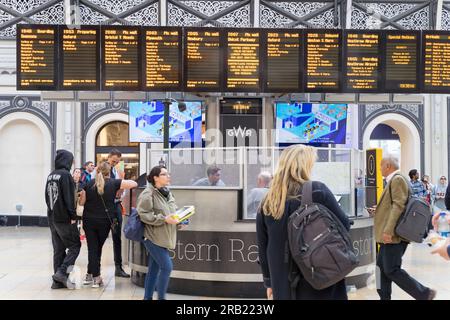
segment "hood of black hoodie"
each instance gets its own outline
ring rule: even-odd
[[[57,150],[55,160],[55,168],[56,170],[61,169],[67,169],[69,172],[72,166],[74,157],[72,153],[70,151],[64,150]]]

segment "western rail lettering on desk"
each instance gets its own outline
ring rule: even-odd
[[[341,56],[342,32],[339,30],[307,30],[305,33],[306,42],[305,55],[305,92],[339,92],[341,88],[341,75],[342,71]]]
[[[49,25],[23,25],[19,24],[17,27],[17,90],[57,90],[57,26]]]
[[[420,47],[420,32],[416,31],[386,31],[384,34],[384,53],[383,57],[384,73],[384,77],[383,81],[384,87],[383,92],[418,92],[419,88],[420,60],[419,61]]]
[[[285,30],[271,30],[264,33],[265,56],[264,65],[264,92],[302,92],[302,82],[303,68],[301,64],[303,52],[302,51],[303,35],[301,31]]]
[[[140,27],[124,26],[110,26],[101,28],[102,38],[102,90],[141,90],[140,61]]]
[[[226,91],[240,91],[238,92],[248,91],[259,92],[261,88],[260,73],[260,37],[261,31],[258,29],[249,29],[245,30],[239,29],[228,29],[226,33],[226,41],[227,45],[226,52]]]
[[[182,60],[182,28],[175,28],[146,27],[143,29],[144,39],[143,43],[144,47],[144,80],[145,90],[177,91],[181,90],[181,85],[182,75],[181,71]]]
[[[184,34],[184,42],[185,46],[184,50],[185,68],[184,66],[185,88],[186,91],[221,91],[223,86],[221,74],[223,67],[223,60],[221,40],[221,31],[215,28],[186,28]]]
[[[97,26],[84,26],[80,28],[69,28],[61,25],[59,31],[60,56],[62,61],[61,65],[58,88],[62,90],[100,90],[100,28]]]
[[[348,31],[344,33],[344,75],[343,92],[378,92],[380,89],[380,83],[381,59],[380,55],[381,35],[379,31]]]
[[[447,53],[450,52],[450,32],[442,31],[424,32],[423,33],[422,45],[423,53],[423,75],[424,79],[423,92],[438,93],[446,93],[450,92],[450,55]]]

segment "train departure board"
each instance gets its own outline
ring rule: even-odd
[[[242,92],[247,91],[252,91],[256,92],[260,91],[261,82],[260,81],[260,30],[238,29],[228,29],[226,33],[227,52],[226,65],[226,91],[238,91]]]
[[[383,56],[385,60],[384,63],[384,78],[383,82],[384,86],[383,92],[418,92],[419,86],[419,79],[418,81],[419,71],[420,37],[420,32],[410,31],[388,31],[384,34],[385,38],[384,48],[385,48]]]
[[[70,28],[63,26],[59,29],[59,37],[61,65],[58,88],[62,90],[100,90],[100,29],[96,26],[87,26]]]
[[[17,90],[56,90],[57,80],[57,26],[49,25],[25,25],[17,24]]]
[[[264,76],[265,82],[264,91],[271,92],[297,92],[301,91],[302,70],[301,63],[302,50],[300,45],[303,41],[301,31],[285,30],[272,30],[264,33],[265,52],[266,56],[265,61]]]
[[[341,87],[341,54],[342,32],[338,30],[309,30],[305,32],[306,41],[305,56],[306,71],[305,74],[305,92],[338,92]]]
[[[221,53],[221,34],[219,30],[215,28],[194,28],[196,29],[187,28],[184,32],[184,36],[185,51],[184,56],[185,62],[184,66],[185,78],[185,90],[190,91],[221,91],[222,56]]]
[[[182,36],[182,32],[181,28],[155,27],[147,27],[143,29],[144,39],[143,46],[144,44],[144,85],[146,90],[157,90],[172,91],[180,90],[181,86],[181,80]]]
[[[343,92],[379,92],[381,64],[380,50],[381,40],[381,36],[380,32],[374,31],[361,31],[348,31],[344,33],[344,71]]]
[[[422,45],[423,51],[423,92],[438,93],[450,93],[450,32],[444,31],[423,32],[423,33]]]
[[[141,88],[140,65],[140,28],[129,26],[106,26],[101,28],[102,38],[102,90],[138,90]]]

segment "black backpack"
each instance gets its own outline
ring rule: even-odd
[[[288,224],[288,239],[289,249],[291,257],[290,262],[290,273],[289,278],[291,285],[292,298],[295,299],[295,292],[300,276],[298,270],[308,283],[315,289],[320,290],[337,283],[358,266],[359,261],[353,249],[351,239],[349,233],[337,216],[326,207],[324,205],[312,202],[312,181],[308,181],[303,185],[301,206],[289,217]]]
[[[395,233],[402,238],[411,242],[421,243],[426,236],[428,231],[428,227],[431,219],[431,206],[423,199],[413,196],[411,185],[401,174],[395,174],[394,177],[398,175],[404,179],[409,188],[409,192],[404,213],[400,216],[395,229]],[[391,199],[391,205],[393,202],[391,188],[391,184],[389,184],[389,188]]]

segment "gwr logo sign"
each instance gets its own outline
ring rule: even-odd
[[[227,135],[231,137],[243,137],[241,138],[247,137],[251,137],[252,135],[252,129],[247,129],[247,127],[241,128],[241,126],[237,127],[239,128],[234,127],[231,129],[227,129]]]

